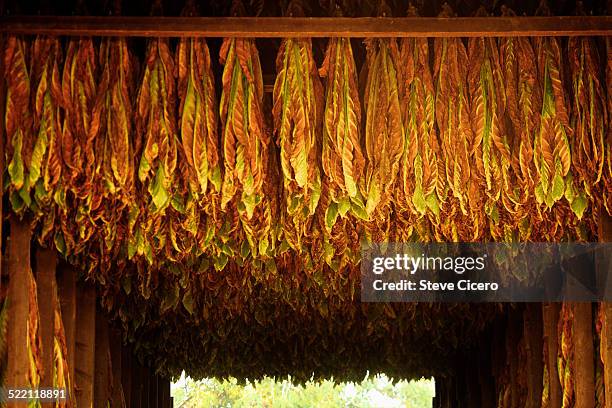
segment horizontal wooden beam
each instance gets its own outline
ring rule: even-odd
[[[273,17],[133,17],[37,16],[9,16],[0,18],[0,32],[27,35],[104,36],[151,37],[263,37],[271,38],[302,37],[484,37],[509,36],[601,36],[612,35],[612,16],[502,17],[457,17],[453,18],[421,17],[391,18],[307,18]]]

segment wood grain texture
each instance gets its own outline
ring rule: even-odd
[[[88,408],[93,406],[94,390],[95,356],[96,318],[96,294],[95,290],[92,286],[88,286],[79,287],[77,291],[77,306],[75,362],[75,377],[76,401],[78,407],[84,407]]]
[[[8,303],[7,341],[8,345],[8,364],[5,385],[10,388],[24,387],[28,386],[27,376],[29,368],[29,361],[27,349],[27,329],[29,309],[29,280],[31,276],[28,272],[30,265],[30,243],[31,233],[29,225],[24,221],[18,219],[16,215],[10,215],[10,236],[8,242],[8,266],[9,282],[7,299]]]
[[[450,18],[428,17],[380,18],[300,18],[278,17],[111,17],[58,16],[13,16],[0,18],[0,32],[15,34],[32,34],[79,36],[166,37],[248,37],[271,38],[304,37],[477,37],[500,36],[572,36],[576,35],[603,36],[612,34],[612,16],[504,17],[458,17]]]
[[[46,387],[53,387],[54,346],[54,323],[56,306],[54,294],[56,290],[56,254],[54,250],[42,248],[36,248],[36,271],[37,291],[40,319],[39,332],[41,337],[42,351],[43,371],[41,381],[41,386]]]

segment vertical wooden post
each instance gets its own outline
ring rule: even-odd
[[[95,289],[89,285],[85,285],[77,292],[77,321],[76,325],[75,376],[76,399],[78,408],[93,408],[94,388],[93,390],[95,365],[96,305],[96,296]]]
[[[595,404],[594,354],[592,324],[592,304],[587,302],[579,302],[573,304],[574,310],[574,347],[575,369],[575,380],[576,408],[593,408]]]
[[[151,380],[150,370],[148,366],[143,366],[142,371],[142,379],[143,383],[142,390],[142,406],[149,408],[150,404],[150,398]]]
[[[149,408],[159,408],[159,383],[158,385],[159,377],[155,373],[153,368],[150,368],[149,373],[150,382],[149,397]]]
[[[121,376],[120,378],[125,402],[128,407],[132,405],[132,372],[134,368],[133,363],[133,358],[130,349],[126,346],[122,346],[121,351]]]
[[[112,370],[112,407],[122,407],[125,401],[122,384],[122,369],[123,371],[122,346],[121,335],[119,331],[112,329],[110,332],[110,350]]]
[[[132,367],[133,367],[132,371],[134,374],[131,382],[132,386],[131,397],[131,408],[139,408],[143,407],[143,396],[144,372],[143,368],[134,356],[132,358],[133,363]]]
[[[612,302],[602,302],[601,306],[603,309],[603,325],[601,331],[600,350],[603,360],[604,392],[606,404],[606,408],[612,408]],[[598,230],[599,242],[612,242],[612,219],[603,208],[600,212]],[[608,280],[612,281],[612,276],[608,276],[608,271],[602,271],[604,276],[601,277],[605,280],[606,289],[610,287]],[[608,0],[608,13],[612,12],[612,7],[610,7],[612,0]],[[611,294],[607,291],[604,293],[609,296]],[[609,253],[607,256],[610,257]]]
[[[481,387],[479,386],[478,369],[478,352],[471,350],[466,356],[464,362],[464,367],[467,396],[467,406],[471,408],[479,408],[484,406],[481,400]]]
[[[39,331],[41,339],[42,351],[42,365],[43,371],[41,381],[41,387],[53,387],[54,343],[55,299],[54,294],[56,290],[55,278],[56,264],[56,253],[51,249],[37,248],[36,253],[36,264],[35,262],[39,312],[40,316]]]
[[[110,391],[111,384],[110,377],[111,373],[109,365],[110,361],[109,332],[108,320],[100,311],[96,311],[95,336],[95,355],[94,388],[94,407],[106,407],[111,396]]]
[[[8,242],[8,261],[9,283],[7,299],[8,303],[7,341],[8,349],[8,363],[6,381],[6,387],[18,388],[28,386],[27,378],[29,367],[29,361],[27,349],[27,322],[29,310],[29,288],[31,275],[30,268],[30,241],[31,235],[30,228],[27,222],[18,220],[17,216],[12,215],[10,219],[10,236]]]
[[[170,382],[169,380],[164,378],[160,380],[160,399],[161,403],[159,406],[163,408],[165,408],[169,407],[168,402],[169,404],[170,392]]]
[[[58,282],[58,289],[60,306],[61,310],[67,349],[67,359],[69,371],[70,381],[72,389],[68,390],[71,398],[75,398],[75,390],[74,388],[76,379],[75,374],[76,325],[76,273],[72,266],[65,264],[61,264]]]
[[[557,356],[558,350],[557,327],[560,311],[560,303],[543,303],[543,321],[544,341],[547,346],[547,364],[549,384],[550,407],[561,407],[561,388],[557,368]]]
[[[477,374],[479,383],[481,403],[483,407],[491,406],[495,406],[495,386],[492,368],[492,346],[491,341],[492,335],[491,330],[482,335],[479,345],[479,349],[476,361],[479,361]]]
[[[519,362],[517,358],[520,345],[520,341],[522,333],[522,315],[520,312],[510,309],[508,313],[508,318],[507,322],[506,335],[507,340],[506,345],[506,356],[505,358],[508,363],[509,368],[510,390],[510,399],[512,408],[521,406],[521,391],[519,388],[519,384],[518,377],[520,374]]]
[[[4,185],[3,177],[5,164],[5,129],[5,103],[6,87],[4,77],[4,55],[0,60],[0,186]],[[3,216],[3,200],[0,198],[0,290],[2,285],[2,250]],[[0,50],[5,50],[5,41],[6,36],[4,34],[0,34]],[[3,2],[0,2],[0,16],[4,15],[4,6]]]
[[[523,315],[524,332],[527,360],[527,383],[528,387],[527,408],[538,408],[541,406],[543,386],[542,382],[543,372],[543,334],[542,311],[540,304],[530,303],[526,305]]]

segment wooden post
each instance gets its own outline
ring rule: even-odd
[[[549,383],[549,395],[551,407],[561,407],[561,388],[557,368],[557,356],[558,350],[557,327],[560,311],[560,303],[543,303],[543,321],[544,341],[547,346],[547,363]]]
[[[491,350],[492,346],[491,341],[492,335],[490,331],[482,336],[480,341],[477,361],[479,361],[477,375],[478,375],[481,403],[483,407],[491,406],[495,406],[495,386],[492,368],[492,354]]]
[[[92,408],[93,404],[94,392],[93,386],[94,382],[95,363],[96,307],[96,296],[95,289],[89,285],[85,285],[77,292],[77,319],[76,324],[75,377],[76,399],[78,407]]]
[[[95,336],[95,361],[94,384],[94,407],[106,407],[111,396],[110,390],[111,384],[110,376],[111,374],[110,365],[109,330],[108,321],[104,315],[100,311],[96,311]]]
[[[574,347],[575,369],[575,380],[576,408],[593,408],[595,405],[595,385],[594,354],[592,324],[592,304],[589,302],[578,302],[573,304],[574,310]]]
[[[141,369],[141,406],[144,407],[149,408],[148,404],[149,402],[150,381],[149,368],[143,365]]]
[[[8,242],[8,261],[9,283],[7,299],[8,305],[7,339],[8,353],[8,361],[6,381],[6,387],[13,388],[25,387],[29,384],[27,378],[29,367],[29,361],[27,349],[27,322],[29,310],[29,288],[31,275],[30,268],[30,245],[31,231],[27,222],[18,220],[16,215],[12,215],[10,219],[10,236]]]
[[[159,383],[158,385],[159,377],[155,373],[153,368],[150,368],[149,373],[150,382],[149,399],[149,408],[160,408],[159,401]]]
[[[60,306],[61,310],[67,349],[67,359],[72,390],[68,390],[71,398],[75,398],[75,390],[74,388],[76,379],[75,374],[76,324],[76,273],[72,266],[65,264],[61,264],[58,282],[58,289]]]
[[[122,372],[123,368],[121,335],[119,331],[114,329],[110,331],[110,350],[112,370],[112,407],[122,407],[125,402],[122,384]]]
[[[43,372],[41,378],[41,387],[53,387],[54,343],[55,299],[54,294],[56,290],[55,276],[56,266],[56,253],[51,249],[37,248],[36,253],[36,264],[35,262],[39,312],[40,316],[39,331],[41,339],[42,351],[42,364]]]
[[[607,408],[612,408],[612,302],[602,302],[601,306],[603,309],[603,325],[601,333],[600,347],[601,349],[600,353],[603,357],[604,383],[604,393]],[[612,218],[602,209],[600,214],[599,229],[599,242],[612,242]],[[612,12],[610,5],[612,0],[608,0],[608,13]],[[612,276],[608,277],[608,273],[606,270],[604,278],[612,280]]]
[[[0,153],[0,186],[4,185],[3,177],[5,164],[5,146],[5,130],[4,132],[5,104],[6,88],[4,79],[0,79]],[[2,264],[1,260],[2,248],[3,217],[3,200],[0,198],[0,292],[1,294],[2,280]],[[0,60],[0,78],[4,78],[4,56]],[[0,49],[5,50],[5,35],[0,35]],[[2,16],[4,12],[4,6],[2,2],[0,5],[0,16]]]
[[[123,396],[126,404],[126,406],[131,406],[132,402],[132,372],[134,368],[133,363],[133,357],[130,350],[127,346],[121,346],[121,376],[120,378],[123,392]]]
[[[521,373],[520,372],[519,362],[517,358],[519,349],[522,332],[522,315],[517,311],[510,309],[508,313],[508,318],[507,322],[506,335],[507,340],[506,345],[506,361],[508,361],[510,382],[510,399],[512,408],[521,406],[521,391],[519,388],[519,384],[518,377]]]
[[[466,354],[464,362],[464,367],[467,396],[466,400],[467,402],[467,407],[472,408],[479,408],[484,406],[481,400],[481,387],[479,386],[478,369],[477,361],[479,361],[478,356],[478,351],[471,350],[470,352]]]
[[[133,363],[132,367],[132,371],[134,374],[132,378],[131,404],[130,407],[133,408],[143,408],[143,388],[144,380],[143,376],[144,372],[143,368],[134,356],[132,358]]]
[[[160,379],[159,388],[160,386],[160,407],[165,408],[169,407],[168,402],[169,404],[170,392],[170,382],[168,379],[162,378],[164,379]]]
[[[541,406],[543,386],[542,382],[543,372],[543,334],[542,311],[540,304],[530,303],[527,304],[523,314],[524,331],[527,361],[527,383],[528,387],[527,408],[538,408]]]

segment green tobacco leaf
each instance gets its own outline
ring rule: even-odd
[[[165,181],[165,173],[163,165],[160,165],[157,170],[153,183],[149,186],[149,193],[151,194],[153,203],[156,211],[162,210],[169,204],[170,198],[166,189],[164,185]]]
[[[18,190],[23,186],[24,182],[24,166],[21,153],[23,141],[23,137],[21,129],[17,129],[17,131],[13,143],[13,147],[14,151],[13,156],[8,166],[8,172],[10,176],[12,183],[16,190]]]
[[[576,215],[578,219],[582,219],[584,213],[588,206],[588,200],[585,195],[581,193],[577,196],[574,199],[571,203],[570,206],[572,210]]]
[[[331,230],[337,219],[338,213],[338,205],[334,202],[332,202],[326,210],[325,221],[326,219],[326,225],[327,229],[331,231]]]

